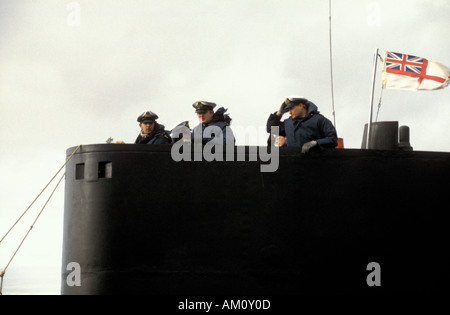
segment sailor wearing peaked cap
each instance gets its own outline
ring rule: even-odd
[[[287,97],[283,104],[286,104],[285,109],[286,110],[288,111],[295,106],[301,103],[305,104],[308,102],[310,102],[305,98],[300,96],[297,96],[293,97]]]
[[[214,108],[216,107],[216,103],[204,101],[197,101],[192,105],[194,108],[200,123],[193,129],[191,137],[191,141],[195,143],[198,141],[204,144],[220,136],[214,133],[215,137],[204,136],[205,129],[211,126],[216,128],[220,128],[221,134],[222,139],[218,141],[224,144],[228,143],[235,144],[234,136],[230,128],[226,128],[229,126],[232,119],[225,112],[228,110],[222,107],[220,107],[215,113]]]
[[[141,131],[135,141],[135,144],[171,144],[172,142],[169,131],[165,130],[164,125],[159,124],[155,121],[159,118],[158,115],[153,112],[148,110],[144,112],[137,118]]]
[[[211,102],[203,101],[196,101],[192,106],[197,110],[194,112],[199,113],[204,113],[210,110],[213,110],[216,106],[216,104]]]
[[[292,146],[301,147],[304,154],[308,152],[312,149],[321,151],[327,149],[332,149],[336,147],[337,143],[337,136],[336,129],[329,120],[319,113],[317,105],[303,97],[288,97],[281,105],[279,110],[269,116],[267,123],[267,132],[271,133],[271,126],[279,126],[279,135],[286,138],[287,146]],[[291,117],[283,121],[280,120],[285,112],[290,112]]]
[[[158,115],[150,111],[145,111],[139,116],[138,116],[137,120],[139,123],[148,122],[153,122],[157,120],[159,118]]]

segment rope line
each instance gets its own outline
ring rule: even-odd
[[[65,177],[66,173],[64,173],[61,177],[40,211],[33,222],[29,229],[25,235],[4,269],[0,273],[0,295],[2,295],[2,292],[4,277],[7,269],[15,257],[19,250],[23,244],[39,218],[60,184],[63,178]],[[48,184],[44,188],[33,201],[25,211],[7,232],[4,237],[0,240],[0,244],[17,224],[41,195],[60,172],[65,166],[72,158],[76,152],[80,149],[81,145],[79,145],[72,153],[62,166],[52,178]]]
[[[0,296],[2,293],[1,289],[3,282],[3,278],[5,274],[7,269],[15,257],[21,247],[25,241],[31,231],[45,208],[64,177],[65,177],[65,173],[64,173],[59,180],[49,197],[40,211],[35,219],[27,232],[9,261],[4,269],[0,274],[2,284],[0,286]]]
[[[382,97],[384,88],[382,87],[381,89],[379,101],[378,103],[376,117],[375,122],[379,121],[378,120],[378,117],[381,106],[382,101]],[[378,53],[378,57],[382,63],[384,61],[381,55],[379,54]]]
[[[18,219],[6,233],[2,238],[0,241],[0,246],[2,242],[7,236],[14,228],[28,211],[41,195],[47,188],[56,177],[59,173],[71,159],[74,155],[80,148],[82,144],[80,144],[69,157],[57,172],[51,179],[38,195],[26,209]]]
[[[379,113],[381,107],[382,101],[382,97],[383,91],[384,89],[382,88],[380,93],[380,97],[379,99],[377,111],[376,116],[375,122],[377,122]]]

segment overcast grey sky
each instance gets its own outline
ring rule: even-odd
[[[187,119],[193,127],[197,122],[191,103],[198,100],[209,100],[227,108],[233,120],[232,126],[265,126],[268,115],[276,110],[287,95],[302,95],[313,101],[324,115],[332,120],[330,81],[328,23],[328,0],[307,1],[301,0],[100,0],[96,1],[32,0],[0,1],[0,238],[64,162],[66,149],[79,144],[104,143],[109,136],[132,144],[138,133],[136,117],[146,109],[156,112],[167,129]],[[376,48],[420,56],[450,66],[450,0],[332,0],[334,87],[337,132],[347,148],[360,148],[363,128],[368,119],[373,57]],[[61,186],[8,271],[5,279],[4,294],[23,293],[59,294],[64,187]],[[411,127],[411,143],[415,150],[450,151],[450,142],[448,122],[450,115],[450,88],[436,91],[417,91],[385,90],[378,121],[394,120]],[[32,210],[20,231],[9,236],[0,247],[0,272],[45,200]],[[381,63],[378,64],[376,97],[378,101],[381,84]],[[238,144],[264,145],[267,138],[265,134],[255,143],[246,143],[244,139],[237,139]]]

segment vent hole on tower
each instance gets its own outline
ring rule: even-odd
[[[112,162],[108,161],[109,162],[99,162],[98,174],[98,178],[112,178]]]
[[[84,179],[85,165],[84,163],[79,163],[81,164],[76,164],[75,177],[76,180],[80,180]]]

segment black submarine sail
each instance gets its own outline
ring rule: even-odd
[[[268,148],[244,146],[223,154],[235,158],[210,161],[196,160],[194,147],[190,161],[173,159],[170,145],[109,144],[82,146],[66,166],[65,212],[61,290],[62,294],[238,295],[359,294],[437,293],[448,283],[442,276],[447,267],[444,252],[449,234],[445,221],[445,202],[450,174],[450,153],[413,151],[409,141],[409,129],[405,126],[398,127],[398,122],[372,122],[377,50],[375,54],[369,119],[363,138],[362,149],[343,149],[343,138],[336,150],[302,156],[300,148],[284,147],[277,149],[277,171],[261,172],[264,163],[255,158],[255,153]],[[329,9],[330,72],[333,120],[336,126],[334,105],[330,0]],[[68,148],[67,155],[72,155],[74,148]]]
[[[242,147],[234,152],[236,158],[232,161],[174,161],[171,156],[171,145],[99,144],[81,146],[66,166],[66,174],[61,294],[275,294],[348,293],[367,294],[439,291],[445,282],[441,274],[445,267],[444,248],[449,235],[444,218],[443,196],[447,194],[450,171],[450,153],[425,152],[397,149],[338,149],[320,154],[300,155],[300,148],[279,148],[279,166],[277,172],[261,172],[261,162],[251,158],[254,147]],[[374,126],[373,136],[380,133],[381,127]],[[75,148],[68,148],[67,155],[71,155]]]

